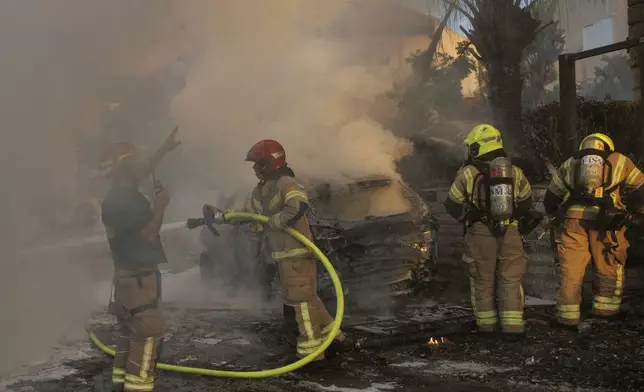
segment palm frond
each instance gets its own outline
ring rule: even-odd
[[[564,23],[567,23],[570,13],[578,10],[583,7],[588,7],[589,5],[602,4],[606,4],[608,0],[531,0],[527,7],[530,8],[538,8],[543,10],[547,10],[548,14],[551,14],[556,17]]]
[[[556,17],[566,24],[569,14],[583,7],[595,4],[606,4],[608,0],[512,0],[512,6],[520,6],[531,11],[538,10],[540,17],[538,18],[544,22]],[[466,19],[471,24],[475,15],[481,8],[485,2],[490,0],[429,0],[438,8],[444,12],[448,9],[450,5],[454,5],[457,12],[450,18],[449,25],[453,30],[458,30],[459,25],[462,25]],[[544,15],[550,15],[550,17],[541,17],[542,13]],[[502,1],[500,0],[491,0],[493,1]]]

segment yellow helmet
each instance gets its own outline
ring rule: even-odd
[[[468,149],[469,156],[476,158],[493,151],[503,149],[502,136],[498,129],[488,124],[481,124],[476,126],[475,126],[465,139],[464,143]]]
[[[579,146],[579,150],[591,149],[604,151],[611,152],[615,151],[614,143],[610,137],[604,134],[600,133],[595,133],[587,136],[583,139]]]

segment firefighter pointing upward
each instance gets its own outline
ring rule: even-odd
[[[471,298],[479,332],[484,333],[495,332],[499,317],[502,330],[508,338],[521,338],[524,333],[523,309],[524,305],[522,282],[526,267],[526,260],[521,237],[518,230],[518,219],[531,209],[532,201],[531,187],[521,169],[511,164],[504,151],[500,132],[494,126],[483,124],[473,128],[464,142],[468,152],[467,164],[460,169],[445,201],[446,211],[456,219],[464,223],[466,230],[464,260],[470,278]]]
[[[626,205],[641,209],[641,201],[644,190],[644,176],[629,158],[615,151],[613,142],[607,135],[597,133],[587,136],[581,143],[578,152],[562,164],[552,179],[544,199],[544,205],[547,213],[554,217],[553,227],[562,223],[556,241],[560,267],[560,281],[557,299],[558,315],[556,325],[575,329],[580,321],[581,286],[588,262],[592,259],[597,276],[595,286],[597,290],[594,297],[593,311],[596,316],[607,317],[617,314],[620,308],[624,278],[624,265],[629,244],[625,237]]]
[[[285,151],[279,143],[273,140],[263,140],[254,145],[247,154],[246,160],[254,163],[253,170],[260,181],[251,194],[250,199],[245,208],[246,211],[271,217],[267,229],[254,222],[253,229],[265,233],[274,259],[278,266],[280,279],[282,284],[285,304],[295,309],[295,316],[299,331],[297,346],[297,355],[300,359],[315,351],[327,337],[333,327],[334,320],[327,310],[317,294],[317,276],[316,261],[312,253],[298,241],[281,230],[286,227],[291,227],[312,241],[312,236],[306,215],[309,207],[308,197],[303,187],[296,181],[294,173],[287,165]],[[206,206],[213,211],[216,221],[223,222],[223,213],[212,206]],[[337,341],[343,341],[346,337],[341,333],[335,337]],[[316,360],[324,359],[323,353]]]
[[[111,180],[112,184],[101,206],[101,213],[114,263],[113,297],[109,305],[109,310],[117,319],[116,351],[113,364],[112,375],[113,391],[153,391],[154,387],[156,363],[165,327],[165,322],[160,308],[161,296],[161,278],[158,265],[167,262],[159,235],[165,210],[169,203],[169,194],[160,186],[156,187],[153,208],[139,189],[139,182],[149,174],[167,153],[180,145],[175,139],[176,128],[156,153],[146,162],[142,161],[131,144],[126,142],[119,142],[106,146],[101,157],[101,169],[105,177]]]

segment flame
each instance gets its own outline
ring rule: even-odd
[[[448,342],[448,340],[442,337],[437,339],[435,339],[432,337],[430,337],[430,339],[427,344],[430,345],[439,345],[439,344]]]

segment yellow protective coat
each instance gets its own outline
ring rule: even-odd
[[[252,192],[250,200],[247,202],[245,210],[251,212],[265,215],[271,218],[269,225],[274,228],[279,229],[288,226],[299,232],[309,239],[313,239],[306,215],[300,215],[300,203],[309,204],[308,196],[305,190],[293,177],[283,176],[278,179],[266,181],[257,185]],[[297,256],[310,255],[310,251],[300,243],[282,230],[265,230],[274,261]],[[263,231],[261,224],[253,221],[253,226],[256,231]]]
[[[596,291],[593,303],[593,313],[603,316],[615,315],[620,309],[624,280],[624,265],[629,244],[624,234],[624,228],[613,234],[598,230],[595,222],[600,211],[600,206],[586,206],[578,204],[571,204],[564,213],[565,219],[562,227],[558,229],[556,242],[560,265],[560,281],[557,301],[559,322],[569,325],[578,325],[580,320],[581,287],[588,262],[592,260],[596,275]],[[625,208],[623,201],[624,194],[637,190],[644,182],[644,175],[627,156],[615,152],[608,156],[607,160],[612,168],[612,181],[604,189],[615,188],[609,195],[617,208]],[[570,196],[570,191],[574,186],[574,181],[578,167],[578,160],[571,157],[561,165],[549,184],[549,191],[565,202]],[[611,178],[608,164],[605,168],[604,178]]]
[[[281,229],[291,227],[312,241],[312,236],[303,205],[309,205],[308,196],[304,188],[291,176],[283,176],[278,179],[265,181],[256,186],[246,206],[246,211],[271,217],[267,229],[256,222],[252,223],[254,230],[264,232],[267,238],[272,257],[277,263],[283,290],[285,304],[295,308],[296,320],[300,334],[297,345],[297,356],[303,357],[315,351],[322,343],[332,328],[334,321],[317,294],[317,275],[316,260],[307,248]],[[344,336],[341,332],[335,339],[343,340]],[[324,359],[323,354],[316,359]]]
[[[612,181],[603,188],[605,189],[616,188],[610,195],[616,207],[620,208],[624,208],[622,201],[623,195],[639,188],[644,182],[644,176],[640,170],[636,167],[632,160],[622,154],[615,152],[608,156],[607,160],[612,168]],[[558,197],[565,201],[570,196],[570,189],[574,189],[574,180],[578,169],[579,161],[571,157],[560,166],[550,182],[548,190]],[[599,212],[599,206],[585,206],[578,204],[572,204],[565,212],[565,218],[578,219],[595,220]],[[604,169],[604,178],[611,178],[608,164]]]
[[[522,283],[526,268],[526,258],[516,221],[511,223],[503,235],[497,236],[490,227],[481,222],[475,223],[467,230],[463,260],[467,265],[467,270],[470,280],[471,300],[479,331],[486,332],[494,332],[499,318],[503,332],[519,333],[524,331],[524,321],[523,317],[524,303]],[[479,169],[472,165],[467,165],[460,170],[447,195],[451,201],[460,204],[470,202],[485,212],[485,194]],[[520,168],[514,166],[513,170],[515,203],[526,200],[532,196],[531,186]]]

